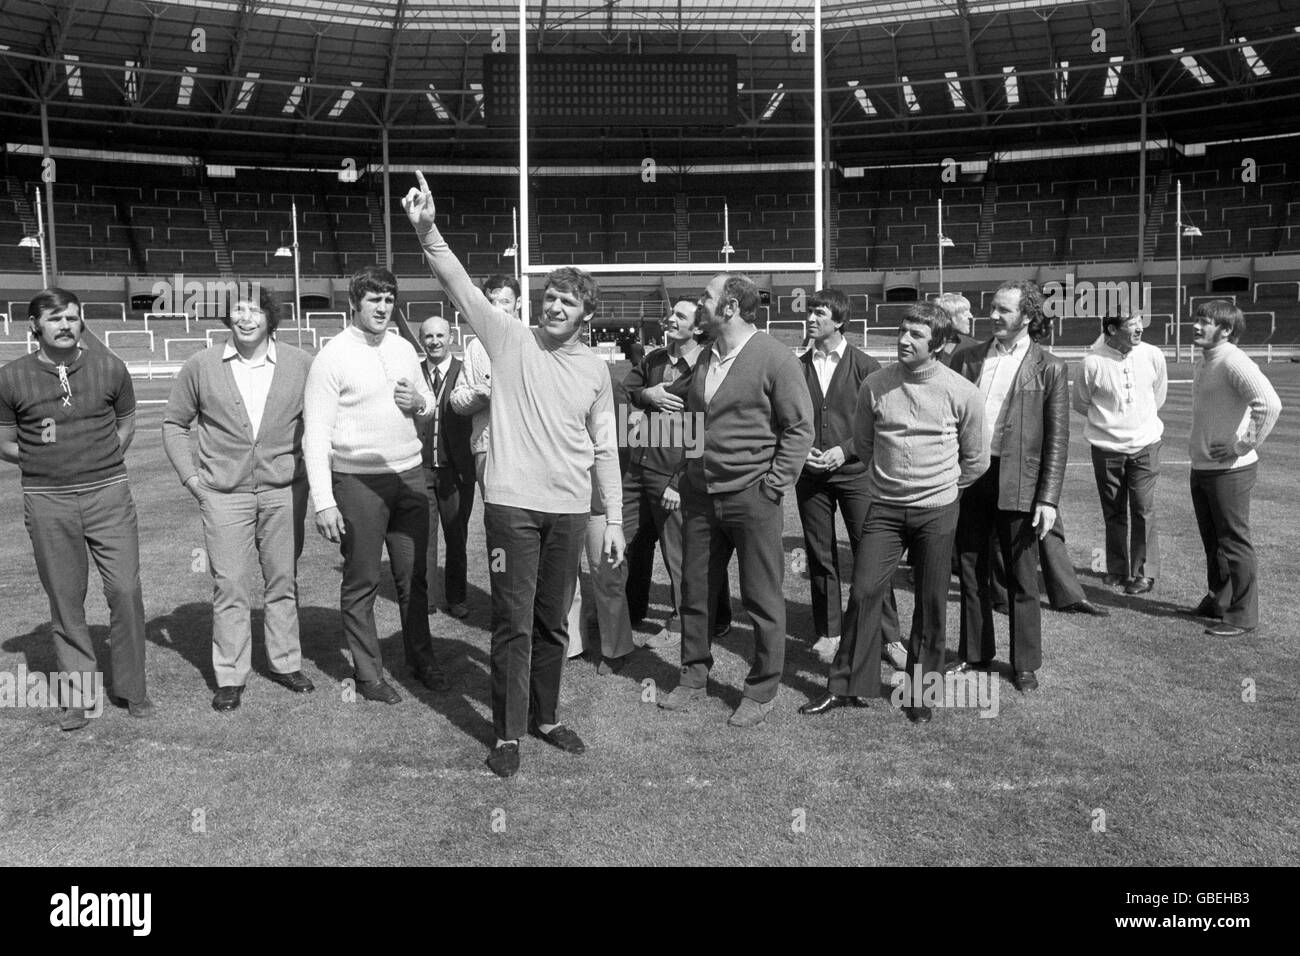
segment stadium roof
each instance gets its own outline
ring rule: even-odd
[[[0,19],[0,111],[11,142],[40,143],[42,110],[54,145],[193,155],[212,163],[337,163],[340,154],[377,162],[385,129],[393,162],[514,164],[518,131],[489,124],[485,116],[485,56],[494,51],[517,52],[518,5],[502,0],[6,0]],[[1143,113],[1150,137],[1186,142],[1300,129],[1300,14],[1285,0],[1108,0],[1092,3],[1037,0],[885,0],[854,3],[826,1],[822,6],[826,102],[831,158],[844,165],[988,154],[1005,149],[1137,138]],[[809,0],[529,0],[529,54],[567,54],[593,59],[684,55],[710,60],[734,58],[739,91],[734,122],[677,128],[627,122],[591,127],[533,123],[529,144],[534,162],[625,163],[651,154],[678,162],[811,159],[812,94],[811,42],[812,4]]]

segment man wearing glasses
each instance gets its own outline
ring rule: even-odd
[[[1167,381],[1166,359],[1160,349],[1142,341],[1143,323],[1140,315],[1106,317],[1102,321],[1104,341],[1093,346],[1086,354],[1073,393],[1073,408],[1086,418],[1085,435],[1089,443],[1105,526],[1107,574],[1104,581],[1111,586],[1122,586],[1126,595],[1150,593],[1158,573],[1158,549],[1154,505],[1163,424],[1158,414],[1166,399]]]

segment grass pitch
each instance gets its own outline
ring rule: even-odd
[[[1187,491],[1191,367],[1172,367],[1158,503],[1163,569],[1154,594],[1132,599],[1103,587],[1092,561],[1105,542],[1081,420],[1075,416],[1064,500],[1074,561],[1089,597],[1114,612],[1103,621],[1045,611],[1042,689],[1022,697],[1003,679],[997,718],[981,720],[975,710],[940,710],[929,726],[914,727],[885,701],[870,709],[802,719],[795,707],[824,688],[825,669],[812,654],[807,580],[790,571],[785,582],[790,640],[779,706],[763,727],[741,732],[724,723],[739,697],[752,639],[737,602],[738,625],[719,648],[707,706],[672,715],[645,701],[644,681],[675,685],[677,652],[641,651],[621,674],[601,679],[587,662],[569,662],[560,716],[586,738],[588,754],[573,758],[528,738],[517,778],[500,782],[482,764],[492,737],[488,693],[488,600],[480,501],[470,525],[471,617],[433,617],[436,649],[450,671],[454,689],[435,696],[405,675],[391,586],[377,606],[386,659],[405,700],[397,707],[345,700],[340,681],[351,674],[337,615],[340,558],[311,528],[300,574],[304,668],[319,689],[300,698],[255,674],[234,714],[212,712],[210,580],[196,556],[203,542],[197,510],[165,461],[160,436],[161,405],[143,406],[128,464],[141,522],[150,693],[160,716],[137,722],[114,708],[79,733],[61,734],[51,711],[0,709],[0,841],[8,863],[100,865],[581,864],[1282,864],[1300,859],[1300,824],[1294,811],[1300,731],[1297,653],[1300,523],[1295,501],[1300,460],[1300,366],[1265,366],[1283,400],[1283,416],[1263,451],[1251,525],[1260,563],[1261,629],[1248,639],[1216,640],[1183,613],[1204,593],[1204,561]],[[6,468],[0,510],[0,670],[55,670],[46,603],[32,560],[15,469]],[[87,610],[104,661],[107,609],[93,581]],[[794,502],[787,497],[785,549],[803,547]],[[657,568],[652,616],[667,609],[666,576]],[[140,399],[164,399],[170,383],[139,383]],[[949,647],[956,648],[956,587],[949,605]],[[909,620],[911,601],[900,575],[899,607]],[[1006,661],[1004,617],[998,657]],[[266,673],[260,643],[254,669]]]

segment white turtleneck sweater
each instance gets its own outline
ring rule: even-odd
[[[403,377],[428,399],[415,349],[399,335],[384,334],[377,344],[371,344],[366,335],[351,324],[322,348],[311,365],[305,388],[303,453],[316,512],[336,506],[332,488],[331,471],[354,474],[400,473],[420,466],[422,447],[414,414],[402,411],[394,402],[394,387]]]
[[[1281,405],[1277,392],[1256,364],[1240,348],[1229,342],[1222,342],[1205,351],[1203,361],[1196,364],[1194,376],[1192,424],[1189,445],[1191,467],[1195,470],[1226,470],[1247,466],[1258,461],[1257,447],[1264,441],[1280,415]],[[1210,444],[1223,441],[1232,447],[1234,457],[1221,461],[1210,458]]]

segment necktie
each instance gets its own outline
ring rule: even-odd
[[[439,449],[440,437],[440,393],[442,388],[443,376],[440,368],[435,367],[432,386],[433,390],[434,410],[433,451],[433,462],[435,468],[441,465]]]

